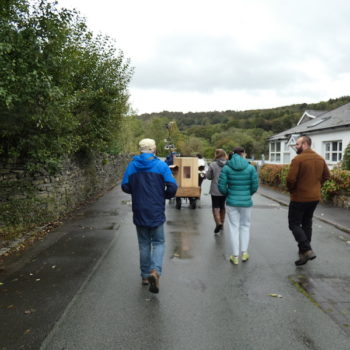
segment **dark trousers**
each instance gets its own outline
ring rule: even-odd
[[[288,219],[289,223],[289,228],[292,232],[296,241],[298,242],[299,252],[303,253],[304,252],[313,249],[311,248],[312,228],[312,222],[313,214],[319,201],[307,202],[299,202],[291,201],[289,205]]]

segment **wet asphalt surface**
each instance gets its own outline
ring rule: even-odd
[[[121,192],[119,186],[93,204],[78,211],[75,216],[22,256],[9,260],[4,272],[0,274],[0,349],[96,350],[103,349],[292,349],[350,349],[350,254],[350,245],[344,238],[344,233],[318,220],[314,221],[313,247],[318,258],[302,267],[294,267],[297,256],[296,244],[287,227],[287,208],[256,193],[254,200],[250,248],[251,260],[233,267],[229,262],[230,243],[227,231],[215,239],[213,232],[214,227],[208,190],[209,181],[204,181],[202,197],[195,211],[184,202],[181,210],[175,210],[175,203],[167,203],[166,251],[159,295],[150,294],[147,287],[142,287],[139,273],[137,240],[132,218],[129,196]]]

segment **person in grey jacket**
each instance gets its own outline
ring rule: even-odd
[[[218,186],[218,180],[222,169],[226,163],[227,159],[227,153],[222,149],[216,149],[215,154],[215,160],[210,164],[208,169],[206,173],[206,178],[211,181],[210,191],[212,202],[212,209],[214,220],[216,225],[214,231],[216,236],[223,228],[225,217],[225,196],[219,191]]]
[[[253,204],[251,198],[258,188],[258,177],[254,166],[250,164],[245,158],[245,150],[241,147],[236,147],[233,151],[234,154],[224,167],[220,174],[218,185],[220,192],[226,196],[226,201],[229,229],[232,245],[233,255],[230,256],[230,261],[236,266],[239,262],[239,257],[241,251],[242,253],[242,262],[249,260],[248,248],[250,237],[251,208]]]

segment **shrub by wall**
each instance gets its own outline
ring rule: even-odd
[[[331,176],[329,180],[325,182],[321,190],[321,196],[323,201],[330,202],[339,207],[350,208],[350,170],[333,169],[331,172]],[[286,182],[286,178],[289,169],[289,165],[264,164],[260,170],[260,179],[261,183],[276,187],[283,191],[287,191]]]
[[[260,171],[260,179],[261,183],[266,184],[273,186],[278,187],[283,190],[287,190],[286,185],[286,177],[289,169],[289,165],[264,164],[261,168]]]
[[[77,158],[64,160],[60,171],[53,175],[43,171],[32,174],[25,170],[25,166],[20,164],[0,165],[0,243],[13,238],[38,226],[47,224],[51,221],[56,220],[90,198],[102,193],[114,186],[121,177],[129,160],[128,156],[114,156],[102,154],[82,161]]]
[[[342,165],[343,170],[350,170],[350,143],[349,143],[346,148],[344,152],[343,158]]]

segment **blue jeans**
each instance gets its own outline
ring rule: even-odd
[[[138,238],[140,257],[140,264],[141,274],[142,278],[147,278],[151,270],[156,270],[159,275],[161,275],[164,252],[165,248],[164,229],[163,224],[155,228],[149,227],[136,226]]]

